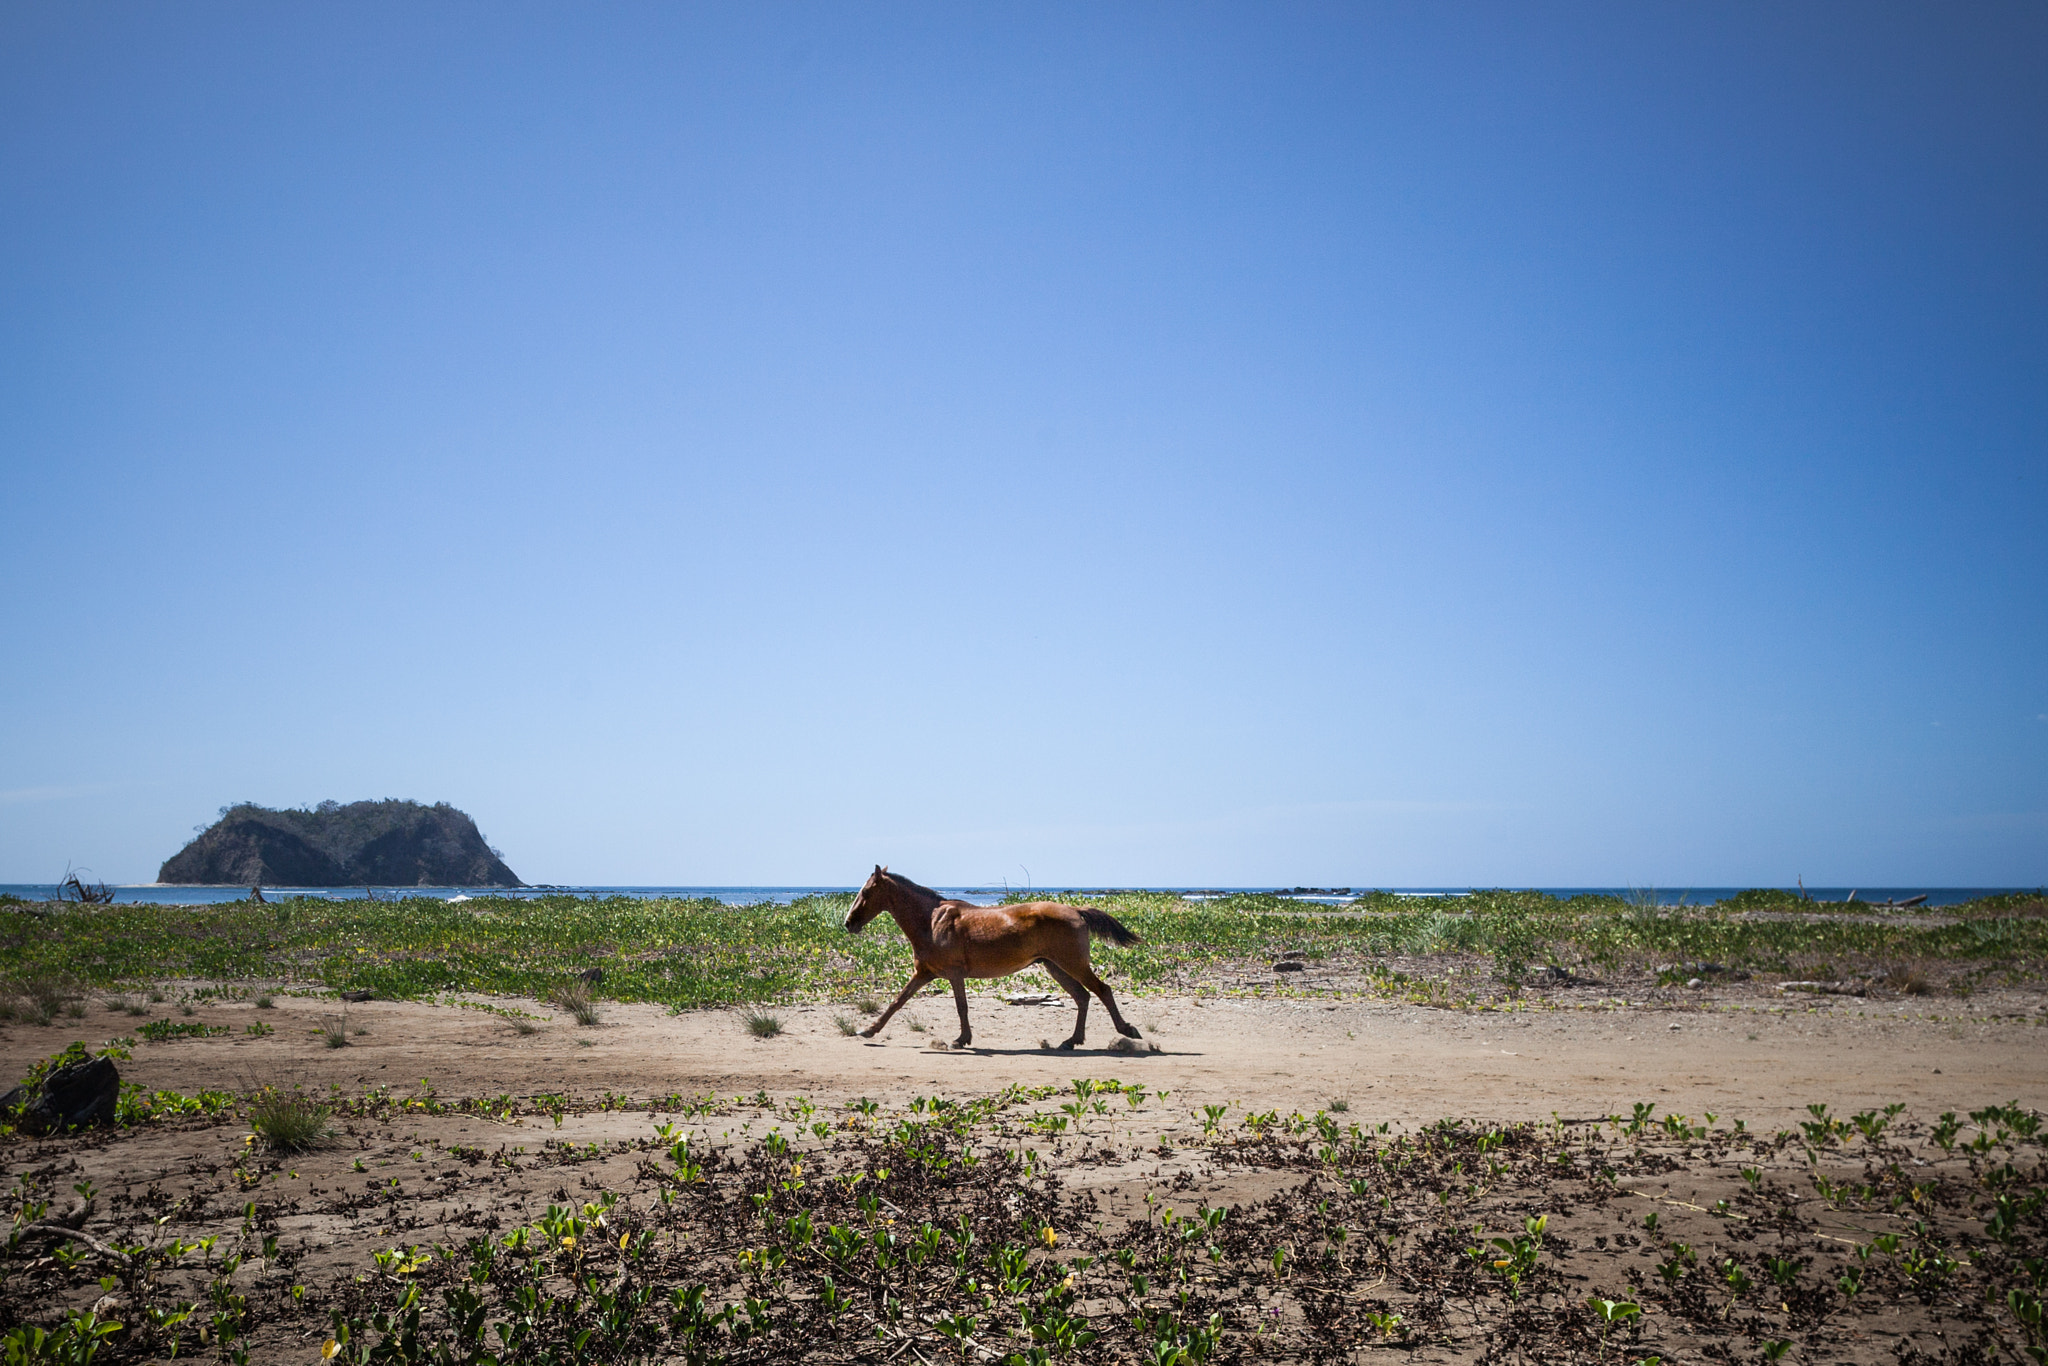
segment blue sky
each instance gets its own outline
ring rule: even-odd
[[[878,860],[930,882],[1438,885],[2038,885],[2048,876],[2048,12],[2037,6],[1063,6],[10,5],[0,10],[0,713],[0,881],[52,881],[71,863],[142,881],[222,804],[407,796],[464,807],[529,881],[848,883]]]

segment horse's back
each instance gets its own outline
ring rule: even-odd
[[[992,906],[978,906],[962,902],[946,903],[955,908],[954,919],[961,926],[975,925],[997,933],[1021,933],[1053,927],[1080,930],[1085,929],[1081,907],[1052,901],[1033,901]]]
[[[1052,902],[1011,903],[995,906],[980,906],[952,901],[934,910],[935,939],[942,956],[960,964],[970,976],[1004,976],[1044,956],[1068,960],[1077,952],[1086,953],[1087,931],[1078,907]]]

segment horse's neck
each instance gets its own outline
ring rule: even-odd
[[[925,897],[897,888],[897,895],[891,899],[890,913],[912,944],[926,944],[931,941],[933,915],[937,901],[927,903]]]

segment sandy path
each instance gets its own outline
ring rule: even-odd
[[[328,1050],[311,1031],[333,1004],[279,996],[277,1010],[205,1003],[191,1019],[231,1027],[232,1036],[139,1045],[123,1076],[153,1089],[247,1088],[266,1083],[412,1086],[428,1077],[444,1097],[555,1092],[576,1096],[774,1092],[830,1100],[866,1095],[891,1101],[922,1093],[974,1094],[1083,1076],[1114,1076],[1170,1089],[1188,1105],[1229,1100],[1255,1109],[1312,1110],[1341,1097],[1358,1120],[1410,1123],[1454,1115],[1501,1119],[1598,1116],[1650,1100],[1663,1111],[1745,1118],[1754,1129],[1784,1127],[1808,1102],[1824,1101],[1840,1112],[1902,1100],[1923,1116],[2011,1100],[2048,1110],[2048,1041],[2034,1000],[1867,1002],[1844,998],[1787,1007],[1693,997],[1689,1009],[1627,1008],[1465,1012],[1374,1002],[1145,998],[1127,1001],[1128,1013],[1166,1051],[1145,1057],[1105,1052],[1113,1036],[1098,1010],[1091,1015],[1091,1046],[1076,1053],[1042,1052],[1038,1041],[1066,1036],[1072,1009],[1010,1006],[984,998],[974,1003],[975,1049],[957,1054],[927,1046],[956,1028],[949,998],[920,998],[875,1042],[841,1036],[829,1005],[781,1008],[786,1033],[768,1040],[750,1038],[735,1011],[701,1011],[673,1017],[657,1006],[608,1005],[602,1027],[580,1029],[561,1015],[529,1036],[490,1013],[417,1003],[375,1002],[350,1007],[351,1047]],[[74,1037],[94,1042],[140,1023],[94,1006],[88,1017],[45,1028],[13,1026],[0,1036],[0,1065],[13,1074]],[[267,1038],[244,1034],[259,1019],[276,1027]]]

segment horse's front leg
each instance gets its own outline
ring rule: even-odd
[[[861,1031],[863,1037],[873,1038],[899,1010],[926,984],[936,975],[920,963],[909,982],[896,999],[872,1025]]]
[[[960,1032],[954,1044],[955,1048],[964,1048],[970,1045],[972,1036],[969,1021],[967,996],[964,987],[964,973],[957,972],[950,978],[960,1023]]]

